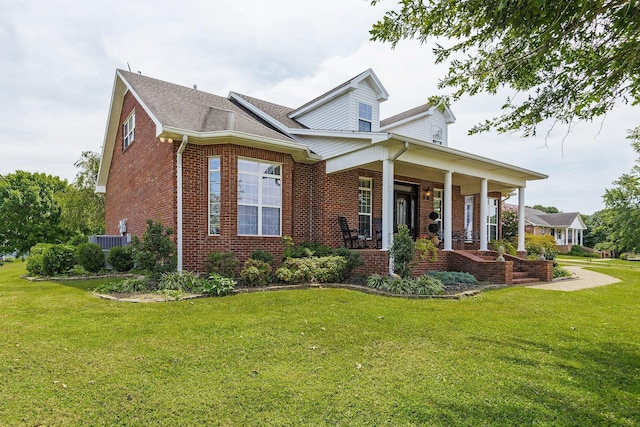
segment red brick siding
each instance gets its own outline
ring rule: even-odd
[[[136,235],[142,235],[146,229],[146,219],[152,219],[175,229],[176,225],[176,183],[175,145],[160,142],[155,136],[157,127],[131,94],[127,92],[125,96],[106,188],[105,215],[106,234],[119,234],[118,223],[123,218],[127,218],[127,232]],[[123,130],[122,125],[134,108],[136,116],[135,121],[135,139],[127,149],[123,150]]]

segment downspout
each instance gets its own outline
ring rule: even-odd
[[[183,271],[183,179],[182,175],[183,169],[183,157],[182,155],[188,144],[188,135],[184,135],[180,146],[178,149],[176,158],[177,186],[177,271]]]
[[[397,152],[387,159],[383,160],[383,240],[382,245],[383,249],[389,250],[391,248],[393,241],[393,195],[394,189],[393,185],[394,181],[394,161],[405,152],[406,152],[409,146],[408,141],[404,141],[404,146]],[[390,276],[394,274],[393,267],[393,258],[389,255],[389,264],[388,268]]]

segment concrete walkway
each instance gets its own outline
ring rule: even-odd
[[[527,286],[531,288],[549,290],[566,291],[573,291],[607,285],[620,282],[620,280],[607,275],[583,269],[582,267],[574,266],[566,266],[565,269],[572,273],[578,277],[550,282]]]

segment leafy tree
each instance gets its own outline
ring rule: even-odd
[[[61,224],[61,208],[58,203],[56,195],[66,190],[69,185],[66,180],[42,173],[33,173],[21,171],[0,177],[0,252],[16,252],[21,255],[27,253],[31,247],[39,243],[59,243],[67,240],[68,234]]]
[[[494,94],[503,86],[525,94],[517,99],[508,98],[502,108],[502,114],[472,128],[469,133],[481,132],[493,128],[500,132],[520,131],[525,136],[535,135],[537,126],[546,119],[570,125],[577,120],[590,120],[607,112],[619,101],[635,104],[640,103],[640,53],[637,36],[640,32],[640,4],[634,0],[588,0],[568,1],[546,0],[429,0],[399,0],[399,9],[387,11],[382,19],[375,24],[370,32],[372,40],[390,42],[393,48],[400,40],[414,38],[423,43],[437,41],[433,49],[437,64],[449,61],[449,71],[439,85],[453,90],[452,99],[483,92]],[[381,0],[370,0],[374,6]],[[448,46],[439,45],[448,39]]]
[[[157,282],[163,273],[171,272],[176,270],[177,262],[175,245],[171,237],[173,233],[173,229],[169,227],[165,227],[159,222],[147,219],[147,228],[141,241],[136,235],[132,239],[132,245],[137,268],[150,273],[152,280]]]
[[[598,247],[611,250],[621,253],[629,251],[634,252],[640,252],[640,217],[640,159],[637,159],[630,173],[623,175],[613,182],[614,187],[606,190],[603,197],[607,210],[603,221],[608,225],[607,242]],[[632,145],[636,153],[640,154],[640,133],[637,129],[629,132],[627,138],[632,140]]]
[[[584,232],[584,245],[591,248],[598,248],[603,243],[607,241],[607,237],[610,231],[610,225],[608,219],[608,210],[602,210],[593,213],[592,215],[583,215],[583,219],[587,228]]]
[[[561,212],[555,207],[551,206],[548,207],[540,205],[535,205],[531,208],[550,214],[559,213]]]
[[[518,234],[518,211],[514,209],[504,209],[502,212],[502,238],[505,240],[511,240],[516,238]]]
[[[79,169],[73,182],[64,192],[59,195],[59,202],[62,208],[62,214],[61,218],[63,227],[73,234],[87,235],[104,233],[104,194],[96,193],[95,189],[100,160],[99,154],[89,151],[84,151],[79,160],[74,163],[75,167]]]

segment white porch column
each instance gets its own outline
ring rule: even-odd
[[[393,193],[394,171],[394,164],[392,160],[386,159],[383,162],[382,195],[382,250],[387,250],[391,247],[393,239]]]
[[[443,208],[444,250],[452,250],[452,171],[446,171],[444,177],[444,193]]]
[[[518,244],[517,251],[525,251],[525,191],[524,187],[519,187],[518,190]]]
[[[487,219],[488,215],[488,179],[481,179],[480,196],[480,250],[485,251],[488,249],[488,223]]]

